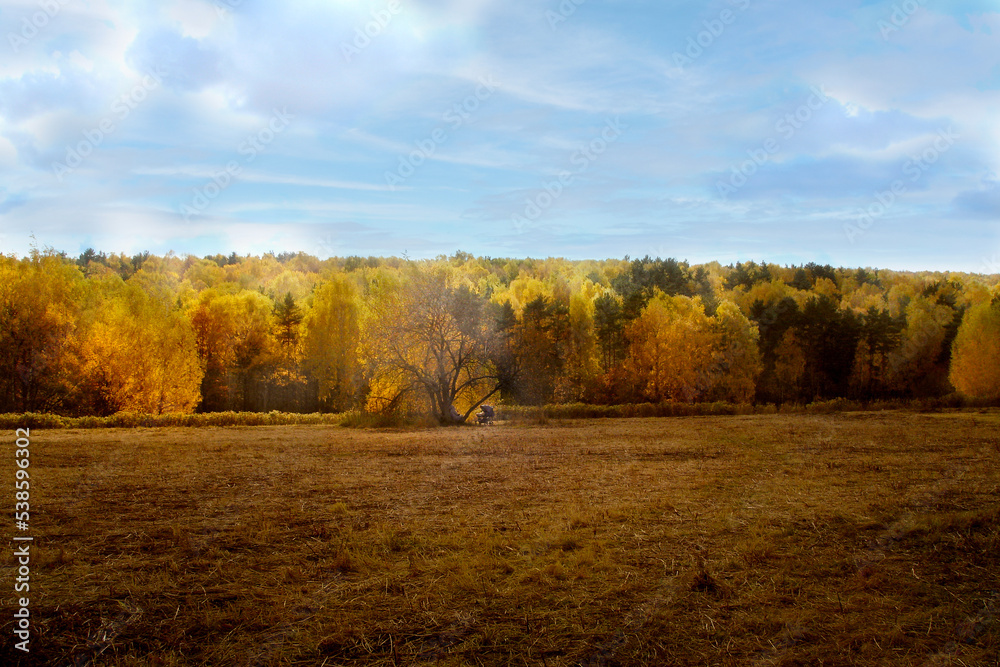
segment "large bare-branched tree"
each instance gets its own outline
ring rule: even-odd
[[[372,384],[375,404],[387,409],[395,407],[405,395],[416,392],[425,398],[434,417],[441,423],[462,423],[484,402],[501,390],[510,371],[504,360],[503,339],[497,332],[494,318],[488,316],[486,300],[465,286],[449,286],[447,275],[436,271],[414,271],[395,294],[385,296],[376,304],[367,338],[368,357],[375,379]],[[464,408],[464,412],[453,411],[454,406]]]

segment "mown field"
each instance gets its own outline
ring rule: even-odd
[[[899,665],[997,665],[1000,641],[1000,410],[928,413],[902,412],[565,421],[424,430],[358,430],[326,425],[229,428],[32,430],[32,636],[30,661],[13,649],[11,613],[4,613],[0,663],[74,665]],[[4,558],[5,609],[12,610],[13,558]],[[12,489],[15,466],[10,456],[0,475],[5,489]]]

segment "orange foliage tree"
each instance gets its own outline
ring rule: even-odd
[[[20,260],[0,254],[0,411],[14,412],[41,411],[62,411],[72,405],[78,392],[80,360],[79,355],[80,332],[79,319],[85,292],[83,277],[77,267],[67,263],[54,253],[33,250],[30,256]]]
[[[374,404],[392,410],[406,395],[414,392],[425,399],[432,415],[441,423],[464,422],[477,407],[499,391],[504,381],[502,369],[497,367],[498,345],[495,330],[486,313],[486,301],[466,286],[451,287],[444,272],[429,270],[411,272],[406,283],[393,294],[388,294],[376,305],[366,335],[366,357],[371,367]],[[457,407],[464,412],[453,412]]]
[[[699,299],[680,296],[670,297],[660,294],[652,299],[625,332],[630,344],[630,355],[626,362],[626,371],[639,397],[644,400],[657,402],[666,400],[692,402],[702,397],[710,388],[709,376],[712,363],[712,352],[715,336],[712,331],[712,325]]]
[[[352,257],[321,260],[304,254],[192,257],[107,254],[88,249],[75,260],[48,249],[22,258],[0,255],[0,411],[51,411],[65,414],[276,409],[302,411],[400,407],[448,416],[453,403],[464,412],[488,397],[511,403],[663,401],[803,401],[840,396],[863,398],[943,396],[955,388],[972,397],[997,398],[997,276],[758,264],[692,266],[672,259],[593,260],[477,258],[465,252],[416,264],[400,258]]]
[[[950,375],[950,380],[957,390],[966,395],[979,398],[995,399],[1000,398],[1000,300],[994,299],[993,303],[973,306],[966,314],[953,344],[953,354]]]
[[[84,373],[94,412],[111,413],[121,411],[158,414],[191,412],[200,402],[200,386],[204,370],[198,357],[194,333],[184,313],[169,305],[155,300],[137,285],[123,283],[116,277],[109,277],[94,321],[90,327],[83,345]]]

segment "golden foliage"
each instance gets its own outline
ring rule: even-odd
[[[98,411],[115,412],[121,411],[157,414],[191,412],[200,402],[200,385],[204,371],[198,356],[194,332],[183,313],[169,310],[154,301],[138,286],[119,282],[109,287],[110,293],[103,296],[97,318],[90,327],[83,345],[84,373]]]
[[[714,317],[707,316],[700,299],[680,296],[672,297],[660,294],[651,301],[636,321],[629,326],[627,336],[630,341],[630,356],[626,364],[627,373],[633,378],[643,399],[656,402],[666,400],[689,402],[708,399],[747,402],[752,400],[762,365],[757,343],[758,335],[757,327],[731,302],[721,303]]]
[[[953,384],[969,396],[993,396],[998,374],[987,310],[1000,293],[997,277],[935,272],[909,273],[817,267],[689,265],[668,260],[499,259],[461,254],[418,263],[398,258],[317,258],[306,255],[189,257],[85,253],[76,261],[47,249],[22,259],[0,255],[0,404],[7,410],[49,410],[69,414],[123,410],[349,410],[365,405],[402,404],[416,377],[423,376],[422,397],[406,398],[408,409],[448,403],[473,406],[492,379],[503,385],[501,399],[520,403],[658,401],[798,401],[845,396],[861,400],[901,397],[939,397],[950,391],[947,346],[964,312],[967,320],[954,348]],[[503,353],[481,356],[455,391],[428,393],[429,376],[447,377],[455,370],[429,353],[433,326],[449,345],[475,342],[492,327]],[[412,287],[429,278],[444,282],[449,300],[461,290],[475,307],[478,334]],[[496,364],[509,364],[500,381]],[[877,326],[874,313],[891,321]]]
[[[1000,397],[1000,302],[974,306],[967,312],[953,345],[953,355],[950,376],[951,383],[961,392],[972,397],[996,399]]]
[[[358,358],[358,348],[360,340],[360,310],[355,285],[345,276],[338,276],[318,286],[313,295],[312,306],[303,321],[303,350],[307,368],[319,384],[319,400],[335,412],[349,408],[356,390],[359,369]]]
[[[735,304],[725,301],[718,307],[714,317],[713,328],[716,338],[713,342],[712,392],[714,400],[723,400],[738,403],[747,403],[752,401],[756,390],[756,382],[763,369],[763,365],[758,345],[759,333],[757,324],[749,320]]]
[[[630,356],[626,364],[627,371],[634,380],[644,398],[651,401],[671,400],[685,402],[692,402],[702,397],[710,387],[710,373],[714,336],[700,300],[681,296],[671,297],[660,294],[647,305],[638,319],[628,327],[627,336],[630,341]]]
[[[74,396],[79,378],[80,311],[85,291],[82,275],[76,267],[67,264],[51,252],[34,251],[31,256],[20,261],[0,254],[0,396],[10,411],[58,411]]]

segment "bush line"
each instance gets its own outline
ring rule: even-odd
[[[680,403],[672,402],[614,405],[595,405],[578,403],[550,405],[533,407],[523,406],[498,407],[498,418],[511,421],[534,421],[548,419],[580,419],[751,415],[784,414],[827,414],[841,412],[899,410],[926,412],[947,409],[1000,407],[1000,401],[971,399],[957,394],[953,394],[941,398],[905,399],[863,402],[840,398],[803,404],[737,404],[725,402],[701,403]]]
[[[540,406],[497,406],[497,419],[515,422],[572,419],[627,418],[791,414],[828,414],[842,412],[900,410],[927,412],[950,409],[1000,407],[1000,401],[973,399],[956,394],[938,398],[886,400],[862,402],[840,398],[806,404],[737,404],[722,402],[689,404],[672,402],[612,405],[597,405],[577,403]],[[432,426],[433,422],[424,419],[353,411],[345,413],[292,413],[273,411],[265,413],[228,411],[211,413],[155,415],[123,412],[103,417],[92,416],[70,417],[47,413],[0,413],[0,429],[9,430],[16,428],[59,429],[264,426],[283,425],[335,425],[352,428],[384,428],[414,426]]]
[[[302,414],[273,411],[265,413],[227,411],[223,412],[192,414],[164,414],[158,415],[122,412],[103,417],[92,416],[70,417],[46,413],[0,414],[0,428],[7,429],[19,428],[56,429],[73,428],[80,429],[105,428],[170,427],[203,427],[258,426],[305,424],[341,424],[344,420],[344,414]]]

